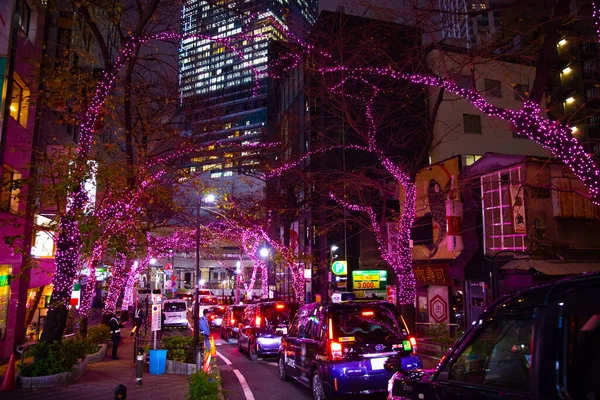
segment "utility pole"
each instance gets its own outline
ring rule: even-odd
[[[196,262],[195,271],[194,312],[194,326],[193,333],[194,331],[193,342],[195,348],[197,348],[199,339],[199,289],[200,267],[200,218],[201,202],[201,198],[199,195],[197,199],[196,212]]]

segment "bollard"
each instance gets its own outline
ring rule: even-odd
[[[143,349],[139,348],[138,349],[138,350],[136,358],[136,386],[141,386],[142,384],[143,368],[143,357],[144,359]]]
[[[114,390],[114,399],[117,400],[123,400],[127,398],[127,389],[125,385],[121,384],[120,384],[116,386]]]

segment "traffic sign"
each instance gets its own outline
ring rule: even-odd
[[[160,331],[161,329],[161,321],[162,323],[161,314],[161,306],[160,304],[156,304],[152,306],[152,323],[151,330],[154,331]]]
[[[332,265],[332,272],[336,275],[346,275],[347,273],[347,261],[335,261]]]
[[[352,271],[353,285],[353,290],[378,289],[382,289],[386,288],[387,284],[387,271],[381,270],[360,270],[356,271]]]
[[[448,318],[448,303],[439,295],[435,295],[430,301],[430,313],[433,320],[438,323],[446,322]]]

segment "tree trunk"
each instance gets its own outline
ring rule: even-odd
[[[68,314],[68,310],[64,304],[60,304],[56,307],[50,308],[44,321],[44,328],[40,340],[45,342],[52,343],[56,341],[60,342],[62,339],[64,330],[65,330]]]
[[[79,321],[79,325],[80,329],[79,328],[79,333],[83,338],[87,337],[88,329],[88,324],[89,316],[87,315],[80,315]]]

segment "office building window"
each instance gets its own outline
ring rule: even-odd
[[[26,37],[29,37],[30,24],[31,16],[31,9],[29,5],[24,1],[23,3],[21,15],[20,25],[24,32]]]
[[[468,90],[472,89],[472,81],[473,83],[471,76],[465,75],[461,75],[456,79],[456,83],[458,87]]]
[[[5,165],[3,168],[2,177],[2,185],[0,188],[0,207],[3,211],[16,213],[18,210],[19,197],[21,181],[21,174],[13,170],[9,167]]]
[[[13,90],[11,102],[10,107],[10,116],[14,118],[21,126],[26,127],[27,123],[28,112],[30,91],[15,75],[15,79],[13,83]]]
[[[465,166],[469,166],[481,158],[481,156],[479,155],[474,155],[466,154],[468,155],[464,155],[464,164]]]
[[[465,114],[463,114],[463,120],[464,132],[467,133],[475,133],[480,134],[482,133],[481,124],[481,117],[477,115]]]
[[[528,98],[529,94],[529,85],[525,84],[515,84],[514,87],[514,99],[517,100],[522,101]]]
[[[484,82],[485,88],[485,92],[488,96],[502,98],[501,83],[500,81],[491,79],[485,79]]]

